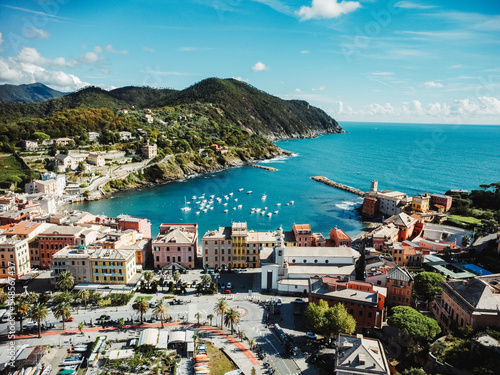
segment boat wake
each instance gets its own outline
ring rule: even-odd
[[[360,204],[359,202],[351,201],[343,201],[340,203],[335,204],[336,207],[343,210],[350,210],[354,208],[354,206],[356,206]]]

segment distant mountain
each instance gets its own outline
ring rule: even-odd
[[[222,117],[249,133],[262,136],[270,140],[312,137],[322,134],[344,132],[337,122],[322,110],[300,100],[284,100],[266,93],[246,83],[233,79],[208,78],[183,90],[163,89],[155,89],[147,87],[125,87],[108,91],[95,87],[89,87],[59,98],[39,103],[18,103],[0,104],[0,123],[6,124],[35,118],[46,119],[58,112],[80,108],[107,108],[113,111],[124,108],[135,109],[170,107],[182,108],[183,105],[201,104],[220,109]]]
[[[60,92],[40,83],[35,83],[33,84],[11,85],[8,84],[0,85],[0,103],[23,103],[40,102],[64,96],[67,93]]]

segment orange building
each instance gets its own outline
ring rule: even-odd
[[[398,241],[402,242],[408,239],[413,236],[414,229],[417,222],[417,220],[415,217],[407,215],[406,213],[402,213],[391,216],[383,223],[387,225],[393,223],[398,229]]]
[[[321,278],[310,278],[309,283],[309,301],[317,303],[322,299],[326,301],[331,306],[341,303],[345,306],[348,312],[355,318],[358,329],[365,328],[382,327],[384,316],[385,295],[376,290],[371,283],[360,281],[345,281],[341,279],[329,277],[323,277]]]
[[[38,235],[38,240],[40,259],[40,267],[47,269],[52,263],[52,258],[53,254],[67,246],[73,246],[77,245],[77,238],[89,228],[69,226],[62,226],[54,225],[44,232]]]
[[[387,293],[386,306],[397,306],[401,305],[406,306],[411,306],[413,302],[412,298],[413,286],[414,282],[413,278],[406,269],[397,267],[387,269],[386,285]]]
[[[349,247],[351,247],[352,240],[343,230],[335,228],[334,228],[330,230],[330,236],[331,246],[336,247],[344,246]]]
[[[144,218],[140,218],[134,217],[127,215],[119,215],[117,218],[118,222],[118,226],[121,231],[125,231],[131,229],[143,234],[145,239],[151,239],[151,223],[148,219]]]

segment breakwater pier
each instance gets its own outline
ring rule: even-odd
[[[257,164],[249,164],[249,166],[256,168],[265,170],[270,171],[278,171],[278,169],[273,167],[259,165]]]
[[[363,197],[365,193],[358,189],[342,184],[333,181],[323,176],[314,176],[310,178],[315,181],[319,182],[332,187]]]

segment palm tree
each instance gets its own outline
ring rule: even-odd
[[[154,279],[154,272],[150,271],[145,271],[143,275],[143,277],[147,284],[148,289],[149,288],[152,280]]]
[[[90,296],[90,294],[89,290],[83,289],[81,289],[78,293],[78,298],[82,299],[84,301],[85,307],[86,309],[87,307],[87,302]]]
[[[25,299],[30,305],[33,304],[37,303],[39,299],[39,294],[34,292],[29,292]]]
[[[212,279],[211,275],[205,274],[201,276],[201,283],[205,285],[209,285],[211,283]]]
[[[244,330],[240,330],[238,334],[239,334],[241,341],[243,341],[246,337],[245,331]]]
[[[29,308],[28,304],[25,300],[21,299],[19,299],[15,301],[14,310],[15,317],[20,320],[20,333],[23,334],[23,320],[27,317],[28,317]]]
[[[149,307],[147,302],[145,298],[143,297],[138,297],[136,300],[134,306],[133,304],[133,309],[139,312],[141,316],[141,324],[145,323],[144,322],[144,313],[148,311]]]
[[[62,292],[58,292],[53,295],[52,300],[56,305],[58,305],[62,303],[71,303],[73,297],[70,291],[63,291]]]
[[[230,308],[225,312],[224,317],[224,325],[231,328],[231,334],[235,333],[234,332],[234,325],[239,323],[240,321],[240,313],[236,310]]]
[[[252,350],[254,350],[252,349],[256,346],[255,345],[256,342],[254,338],[250,338],[248,339],[248,343],[251,351]]]
[[[121,330],[122,329],[125,323],[125,319],[122,317],[118,319],[118,323]]]
[[[223,325],[224,313],[225,311],[228,307],[228,305],[225,299],[219,299],[219,300],[214,308],[214,312],[218,315],[221,315],[221,323],[220,327],[222,330]]]
[[[164,328],[164,320],[169,317],[168,316],[168,310],[164,300],[163,299],[159,301],[158,302],[153,311],[153,312],[156,316],[160,318],[161,324],[161,328]]]
[[[49,314],[49,310],[45,304],[38,302],[34,304],[33,303],[29,309],[28,315],[30,319],[38,324],[38,338],[41,338],[41,321],[45,320],[48,316]]]
[[[62,319],[63,321],[63,330],[65,330],[65,320],[71,318],[71,306],[68,302],[63,302],[58,305],[56,310],[54,313],[55,318],[58,319]]]
[[[81,321],[78,325],[78,329],[83,336],[84,323],[82,322]]]
[[[57,286],[62,289],[66,291],[70,289],[74,286],[74,280],[75,282],[73,275],[68,271],[62,271],[58,277]]]
[[[175,282],[179,281],[179,280],[181,277],[181,275],[179,271],[175,271],[172,276],[173,276],[173,278]]]
[[[195,317],[197,320],[197,324],[200,325],[200,320],[202,316],[203,315],[199,312],[198,311],[195,315]]]
[[[207,314],[207,318],[208,318],[210,322],[210,326],[212,326],[212,321],[215,316],[213,314],[209,314],[208,316]]]

